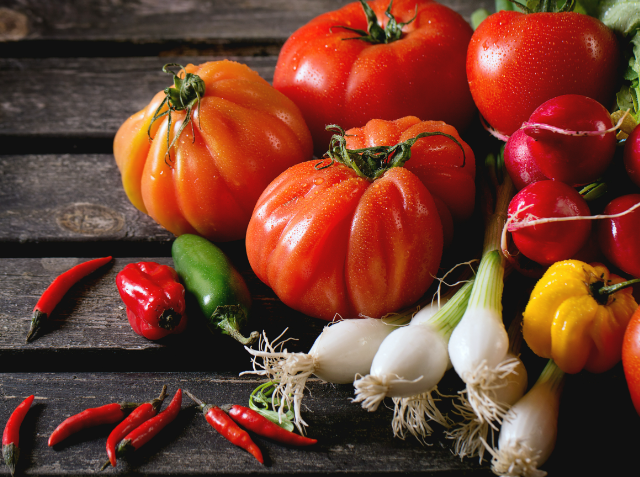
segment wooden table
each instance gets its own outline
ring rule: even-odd
[[[166,62],[196,63],[229,57],[245,63],[271,81],[280,46],[294,30],[322,12],[338,8],[349,0],[248,0],[243,2],[158,0],[152,2],[3,0],[0,4],[0,64],[0,145],[0,422],[3,426],[15,406],[30,393],[37,397],[21,429],[21,456],[17,472],[27,475],[94,475],[105,458],[104,444],[110,427],[101,427],[78,434],[56,448],[47,447],[47,437],[59,422],[83,409],[117,401],[150,399],[167,383],[171,395],[179,386],[214,404],[244,403],[262,378],[238,373],[251,368],[249,353],[228,338],[211,336],[194,322],[184,334],[162,343],[151,342],[132,333],[113,279],[125,264],[148,259],[171,265],[170,246],[174,237],[132,206],[125,196],[111,149],[115,131],[128,116],[144,106],[155,92],[167,87],[167,77],[160,69]],[[302,450],[277,445],[265,439],[255,438],[267,458],[262,467],[248,453],[232,445],[213,431],[185,397],[181,414],[158,438],[107,474],[352,474],[492,475],[488,464],[454,457],[440,428],[422,445],[415,438],[393,439],[388,407],[369,414],[351,401],[353,386],[327,384],[311,378],[305,418],[318,445]],[[602,376],[578,375],[568,380],[563,399],[557,449],[544,468],[553,475],[612,474],[633,465],[638,418],[627,394],[621,366]],[[251,273],[242,242],[221,244],[247,280],[255,301],[251,325],[273,338],[288,327],[287,336],[300,338],[289,346],[290,351],[307,351],[325,324],[287,308]],[[24,340],[36,299],[57,274],[88,258],[109,255],[117,257],[106,272],[93,275],[70,291],[44,333],[28,345]],[[490,1],[446,0],[469,21],[471,12]],[[462,386],[455,375],[446,375],[442,389],[454,394]],[[530,355],[532,382],[541,368],[541,361]],[[0,475],[8,475],[8,469],[0,465]]]

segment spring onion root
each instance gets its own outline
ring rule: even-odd
[[[309,353],[289,352],[284,347],[287,340],[279,341],[284,333],[270,343],[265,334],[261,337],[258,350],[244,347],[252,355],[253,371],[247,371],[240,374],[256,374],[265,376],[277,384],[273,392],[274,402],[280,402],[278,411],[281,416],[287,406],[294,411],[294,424],[301,431],[308,424],[301,418],[301,407],[307,380],[314,375],[327,382],[339,384],[351,383],[357,375],[369,373],[373,358],[384,338],[399,326],[408,323],[413,312],[395,314],[381,319],[368,318],[347,320],[335,322],[326,327],[316,340]],[[258,362],[259,357],[263,362]]]
[[[396,435],[403,436],[405,428],[411,434],[422,436],[432,432],[427,420],[435,420],[448,427],[448,421],[435,407],[435,401],[432,395],[450,364],[447,351],[447,343],[452,331],[463,315],[473,287],[474,278],[467,282],[434,314],[423,319],[416,314],[416,324],[394,330],[382,343],[372,362],[370,374],[354,380],[355,394],[353,401],[362,403],[362,407],[374,412],[386,397],[399,398],[395,403],[396,410],[392,426]]]
[[[560,398],[566,374],[550,359],[546,366],[532,389],[513,405],[505,417],[500,433],[497,450],[489,449],[492,455],[492,469],[495,474],[503,476],[544,477],[547,473],[539,469],[552,453],[556,441]]]

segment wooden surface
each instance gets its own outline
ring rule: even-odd
[[[260,377],[238,374],[251,368],[248,352],[227,337],[211,335],[193,315],[186,333],[157,343],[148,341],[131,332],[113,278],[125,264],[145,259],[171,265],[170,246],[174,237],[128,203],[111,150],[114,134],[121,123],[169,83],[160,66],[168,62],[197,63],[225,57],[242,61],[271,81],[279,48],[294,30],[321,12],[341,7],[347,0],[149,1],[5,0],[0,3],[0,85],[4,94],[0,107],[0,406],[2,426],[19,401],[31,393],[37,397],[21,429],[20,475],[93,475],[104,461],[108,426],[86,431],[51,449],[45,442],[59,421],[86,408],[123,400],[147,400],[157,395],[163,383],[172,395],[179,386],[214,404],[246,403],[250,392],[261,382]],[[328,385],[315,378],[310,381],[304,416],[319,444],[309,449],[294,449],[256,438],[267,459],[265,467],[214,432],[185,397],[180,417],[136,455],[102,474],[138,475],[273,474],[339,474],[492,475],[487,462],[456,458],[439,428],[424,446],[414,439],[393,439],[388,407],[369,414],[348,399],[354,395],[351,385]],[[545,468],[552,475],[612,474],[627,469],[633,461],[635,440],[626,436],[638,425],[619,366],[604,376],[575,376],[568,380],[562,404],[558,446]],[[273,338],[288,327],[287,336],[299,338],[287,347],[292,351],[307,351],[325,324],[285,307],[250,270],[242,241],[222,245],[246,279],[254,299],[251,327]],[[112,264],[73,287],[58,307],[45,332],[29,345],[24,340],[35,301],[55,276],[84,259],[107,255],[116,257]],[[444,2],[469,19],[471,12],[492,2],[453,0]],[[453,394],[463,386],[451,372],[442,383],[443,392]],[[542,367],[540,361],[525,353],[534,378]],[[8,475],[8,469],[0,465],[0,475]]]

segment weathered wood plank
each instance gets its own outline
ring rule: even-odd
[[[171,258],[117,258],[108,266],[96,272],[73,288],[61,302],[41,334],[29,344],[25,342],[33,308],[38,298],[55,277],[83,259],[65,258],[0,259],[0,359],[3,371],[16,370],[40,370],[81,369],[89,371],[112,370],[149,370],[206,369],[242,371],[251,368],[250,356],[239,343],[228,337],[209,333],[203,325],[204,321],[196,306],[189,305],[189,323],[184,334],[170,336],[158,342],[153,342],[137,335],[131,330],[115,284],[115,275],[129,263],[146,260],[172,265]],[[293,351],[307,351],[326,323],[294,311],[283,305],[268,287],[258,280],[240,255],[236,254],[238,268],[244,276],[254,299],[248,331],[256,330],[273,339],[288,327],[287,336],[297,338],[289,347]]]
[[[352,392],[351,386],[329,386],[313,378],[309,384],[311,394],[306,399],[311,412],[305,412],[304,416],[309,425],[309,434],[319,440],[316,446],[300,449],[279,445],[261,437],[254,437],[265,457],[265,466],[261,466],[250,454],[228,442],[211,428],[185,395],[180,416],[130,459],[120,459],[116,473],[161,475],[178,473],[182,475],[223,474],[310,474],[335,475],[347,471],[352,474],[375,473],[489,476],[491,471],[473,461],[462,462],[451,454],[441,432],[428,439],[432,446],[422,446],[414,439],[394,439],[390,428],[391,410],[384,408],[375,413],[368,413],[348,400]],[[105,440],[112,426],[104,426],[83,432],[52,448],[47,447],[46,440],[55,427],[67,417],[87,408],[112,402],[149,400],[158,394],[163,384],[168,384],[169,399],[179,387],[212,404],[246,404],[250,393],[262,381],[252,376],[236,377],[215,372],[189,373],[85,373],[0,374],[0,422],[5,422],[12,409],[28,394],[36,394],[36,399],[23,424],[20,443],[22,451],[19,470],[27,475],[94,475],[106,459]],[[103,472],[109,476],[115,472],[109,468]],[[6,475],[6,467],[2,466],[0,475]]]
[[[324,12],[338,9],[353,0],[275,0],[267,2],[256,0],[237,2],[218,0],[177,3],[171,0],[119,2],[112,0],[81,2],[74,0],[61,0],[54,3],[38,0],[5,0],[0,11],[0,56],[8,57],[113,56],[144,56],[160,54],[218,54],[223,51],[246,55],[265,54],[276,54],[288,36],[311,19]],[[457,11],[468,21],[472,12],[479,7],[492,8],[494,3],[487,0],[441,0],[442,3]]]
[[[0,204],[0,241],[9,245],[30,242],[38,244],[59,241],[75,242],[78,248],[92,241],[96,247],[102,248],[101,243],[112,242],[121,247],[128,241],[161,242],[168,243],[175,236],[158,225],[150,218],[133,207],[123,190],[119,172],[112,155],[39,155],[35,156],[0,156]],[[15,250],[3,251],[4,256],[15,256]],[[116,253],[104,247],[106,254]],[[95,249],[95,254],[103,253]]]
[[[159,435],[130,458],[120,460],[116,472],[128,475],[164,475],[178,472],[182,475],[225,474],[320,474],[324,475],[353,474],[465,475],[477,477],[491,475],[487,461],[481,467],[475,459],[460,460],[450,452],[450,441],[446,439],[441,428],[434,425],[434,434],[426,439],[427,445],[421,445],[412,437],[403,440],[392,437],[390,425],[392,411],[383,406],[371,414],[349,401],[353,388],[348,385],[329,385],[311,378],[305,402],[304,418],[309,424],[308,434],[320,440],[316,446],[304,449],[284,447],[259,437],[254,438],[266,457],[266,464],[263,468],[247,453],[229,443],[211,429],[185,396],[181,415]],[[105,460],[105,440],[112,426],[104,426],[83,432],[52,448],[47,447],[48,436],[63,419],[86,408],[123,400],[144,401],[156,396],[163,384],[167,384],[170,396],[180,387],[213,404],[246,403],[250,392],[262,381],[256,376],[239,376],[214,371],[169,373],[80,373],[72,371],[63,373],[0,373],[0,422],[5,422],[13,409],[26,395],[35,394],[36,399],[22,426],[20,472],[29,475],[94,475]],[[560,410],[558,442],[550,459],[542,468],[552,475],[626,475],[635,453],[635,441],[629,434],[630,420],[638,419],[625,393],[619,367],[604,375],[579,375],[568,377]],[[9,475],[6,467],[0,466],[0,475]],[[439,403],[447,410],[447,398]],[[115,471],[104,470],[106,476]],[[450,390],[447,383],[442,390]]]
[[[65,139],[71,144],[65,152],[74,152],[74,140],[81,141],[83,148],[91,148],[90,140],[98,140],[91,152],[110,152],[113,138],[120,125],[132,114],[145,107],[156,93],[173,84],[170,75],[162,72],[162,66],[167,63],[194,64],[223,59],[224,57],[158,57],[152,58],[78,58],[14,59],[0,58],[0,84],[12,92],[0,107],[0,138],[3,142],[3,153],[56,152],[48,149],[47,141],[53,138]],[[228,59],[241,61],[256,71],[266,80],[271,81],[276,61],[275,57],[242,58],[226,57]]]

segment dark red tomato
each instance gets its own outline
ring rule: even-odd
[[[638,414],[640,414],[640,308],[638,308],[632,316],[627,326],[624,336],[622,348],[622,360],[625,376],[631,397],[635,408]]]
[[[635,277],[640,279],[640,207],[629,213],[617,218],[599,220],[597,225],[598,243],[603,253],[611,263],[623,271]],[[605,208],[602,214],[609,215],[619,214],[629,209],[640,202],[640,194],[629,194],[613,199]]]
[[[343,26],[368,31],[367,17],[360,2],[354,2],[338,10],[322,14],[296,31],[285,43],[280,53],[274,74],[273,85],[299,107],[312,134],[315,154],[320,157],[328,150],[331,133],[324,130],[328,124],[338,124],[345,129],[360,126],[375,118],[394,120],[411,114],[425,120],[442,120],[462,132],[470,122],[476,110],[467,84],[465,69],[467,47],[472,34],[472,28],[458,13],[447,7],[430,0],[394,0],[390,11],[398,23],[408,23],[402,27],[400,39],[386,43],[372,43],[357,39],[358,33],[339,27]],[[376,0],[368,2],[383,29],[390,20],[385,14],[391,0]]]
[[[546,266],[558,261],[569,259],[575,255],[585,244],[589,237],[591,229],[590,220],[579,220],[548,223],[528,226],[511,231],[515,245],[521,253],[533,261]],[[544,180],[530,184],[517,193],[511,201],[508,208],[509,219],[513,219],[512,224],[516,226],[529,220],[558,217],[589,216],[590,210],[586,202],[576,190],[560,181]]]
[[[616,91],[619,60],[618,44],[613,32],[597,19],[576,12],[524,14],[514,11],[500,11],[484,20],[475,31],[469,45],[467,60],[467,75],[472,95],[481,114],[491,126],[504,135],[512,135],[536,108],[549,99],[566,94],[578,94],[590,97],[605,105],[610,104]]]
[[[346,319],[360,316],[379,317],[409,305],[421,297],[432,282],[439,266],[443,245],[442,230],[435,204],[428,190],[414,174],[402,167],[394,167],[373,182],[359,176],[351,169],[338,163],[322,169],[317,169],[318,159],[291,167],[274,180],[261,195],[249,224],[246,239],[247,255],[253,271],[288,306],[313,317],[330,320],[339,315]]]
[[[627,173],[631,179],[636,185],[640,186],[640,127],[636,127],[628,138],[626,139],[624,148],[623,159]]]

